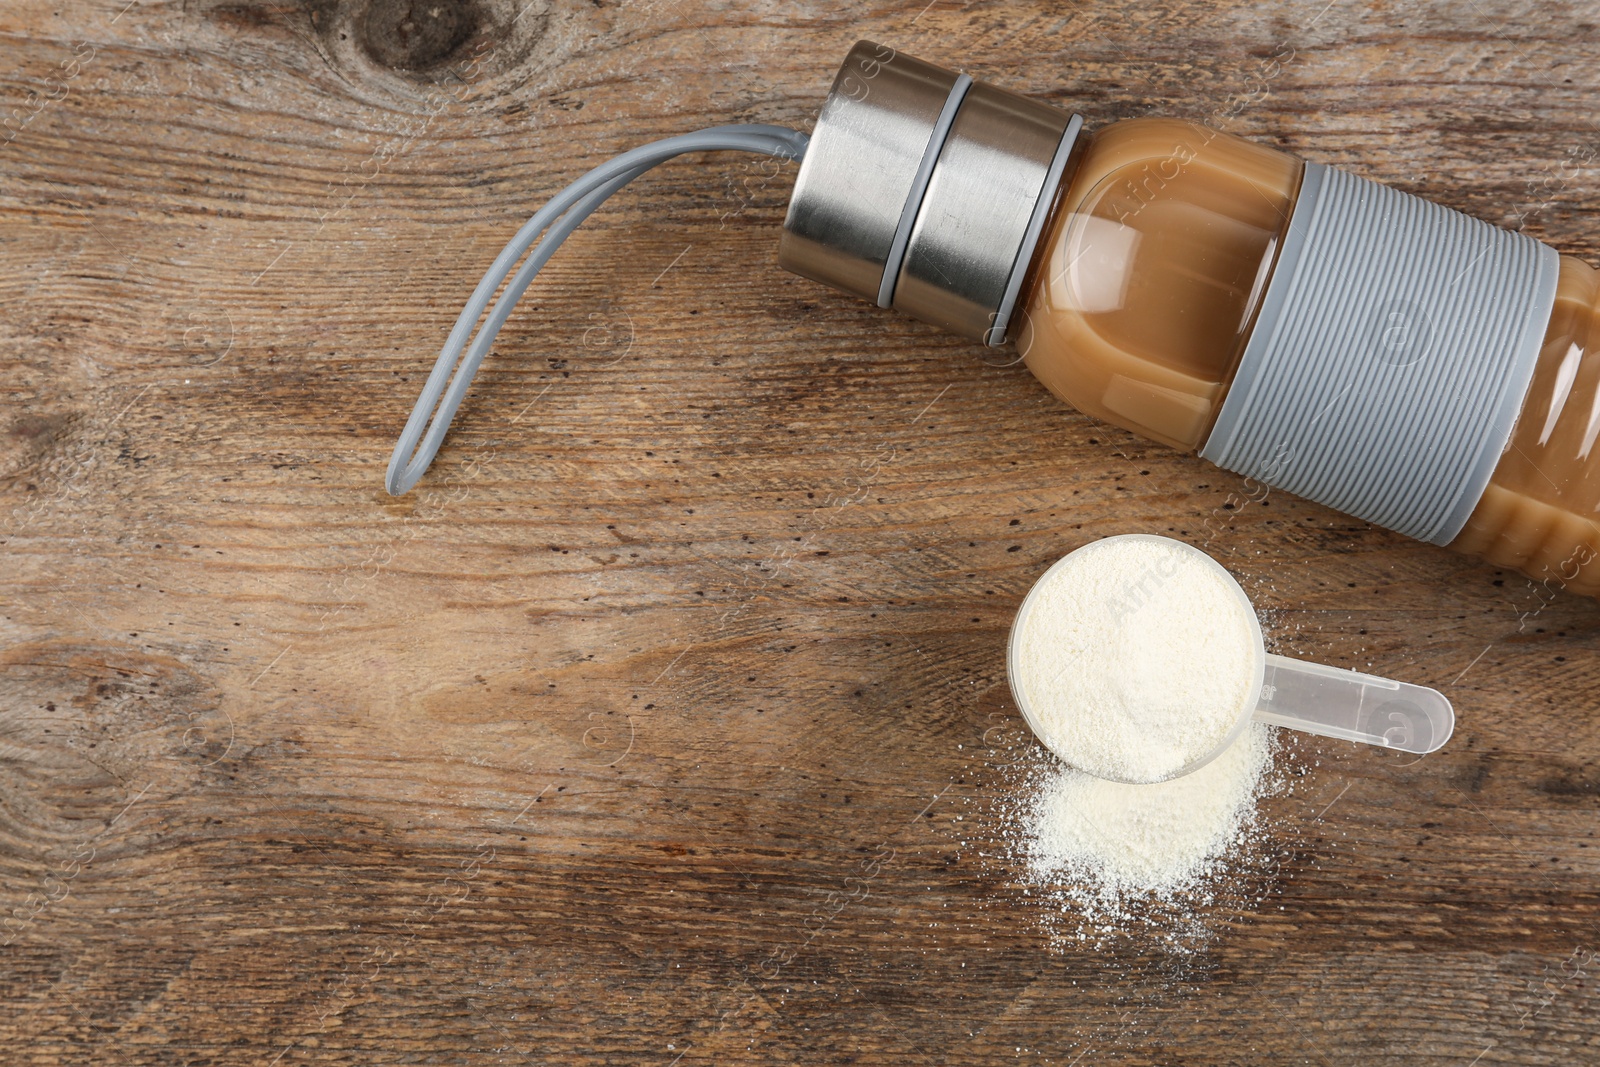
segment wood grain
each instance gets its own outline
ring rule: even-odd
[[[773,250],[793,171],[721,154],[663,166],[605,208],[558,256],[505,330],[433,471],[413,495],[391,500],[380,483],[393,440],[459,306],[504,240],[544,198],[591,164],[643,140],[729,120],[808,125],[849,43],[866,36],[1106,121],[1151,113],[1194,118],[1392,183],[1588,256],[1600,255],[1597,12],[1581,4],[1125,3],[696,4],[474,0],[429,9],[400,0],[21,0],[0,13],[8,60],[0,86],[0,370],[7,398],[0,466],[0,894],[6,913],[0,1036],[9,1064],[614,1063],[1576,1064],[1593,1058],[1600,1034],[1591,965],[1600,928],[1599,607],[1285,497],[1242,507],[1236,478],[1068,411],[1015,365],[777,270]],[[1283,755],[1293,788],[1264,802],[1264,850],[1201,915],[1211,940],[1184,956],[1138,928],[1099,947],[1052,940],[1071,916],[1024,890],[1011,821],[1028,746],[1005,685],[1002,651],[1011,613],[1047,564],[1092,537],[1166,531],[1203,543],[1246,581],[1278,649],[1446,688],[1461,718],[1451,745],[1421,762],[1308,738]]]

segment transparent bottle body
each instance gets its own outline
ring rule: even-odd
[[[1126,120],[1092,134],[1065,184],[1032,269],[1018,341],[1028,367],[1052,392],[1087,414],[1187,452],[1200,448],[1214,423],[1247,340],[1298,190],[1304,164],[1286,153],[1186,121],[1154,118]],[[1533,378],[1510,441],[1468,523],[1451,547],[1587,595],[1600,595],[1600,327],[1600,275],[1574,257],[1561,257],[1557,297]]]

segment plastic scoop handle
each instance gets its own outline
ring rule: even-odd
[[[1421,754],[1435,751],[1446,743],[1453,731],[1454,717],[1450,701],[1437,690],[1267,653],[1261,696],[1252,717],[1255,721],[1331,737]]]

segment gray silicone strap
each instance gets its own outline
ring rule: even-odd
[[[491,344],[526,288],[564,241],[604,201],[634,179],[660,163],[685,153],[721,150],[749,151],[788,159],[802,159],[810,140],[807,134],[781,126],[754,124],[718,126],[649,143],[609,159],[566,187],[532,217],[502,250],[466,303],[444,345],[395,446],[386,474],[386,490],[394,496],[407,492],[423,476],[441,446],[451,422]],[[503,282],[507,285],[480,328],[472,331]]]
[[[1309,162],[1282,247],[1235,377],[1201,456],[1225,468],[1424,541],[1446,545],[1460,532],[1482,494],[1507,443],[1528,387],[1554,301],[1559,256],[1548,246],[1428,201],[1323,165]]]

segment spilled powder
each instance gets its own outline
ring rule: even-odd
[[[1253,809],[1256,789],[1271,759],[1272,727],[1255,725],[1219,757],[1190,774],[1157,784],[1131,785],[1105,781],[1064,766],[1042,780],[1028,816],[1029,868],[1039,877],[1066,877],[1090,882],[1101,896],[1114,897],[1142,893],[1167,893],[1193,886],[1211,861],[1238,841]]]
[[[1075,770],[1042,751],[1026,760],[1025,777],[1006,817],[1010,863],[1021,871],[1025,891],[1043,901],[1048,931],[1057,944],[1086,941],[1101,945],[1133,935],[1152,935],[1169,950],[1195,951],[1208,942],[1217,918],[1253,908],[1267,891],[1277,861],[1270,828],[1258,806],[1263,798],[1288,791],[1286,777],[1273,765],[1278,746],[1277,728],[1253,723],[1221,756],[1191,773],[1162,783],[1131,785],[1107,781]]]

